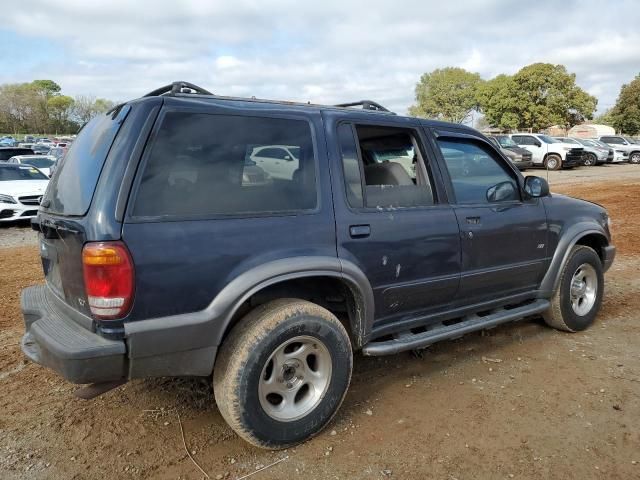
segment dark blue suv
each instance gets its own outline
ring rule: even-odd
[[[315,435],[329,422],[343,400],[351,378],[353,351],[378,356],[425,347],[433,343],[533,315],[542,315],[549,325],[568,331],[583,330],[593,322],[602,302],[604,274],[614,259],[607,212],[598,205],[550,193],[545,179],[523,176],[483,135],[466,126],[399,116],[370,101],[326,106],[216,96],[186,82],[177,82],[102,114],[85,126],[53,176],[33,228],[38,229],[46,285],[27,288],[21,296],[26,329],[22,345],[26,356],[76,383],[94,383],[99,392],[129,379],[160,376],[212,376],[216,401],[223,416],[239,435],[257,446],[283,448]]]

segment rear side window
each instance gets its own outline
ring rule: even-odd
[[[258,214],[312,210],[317,204],[314,152],[310,124],[301,120],[175,112],[165,114],[147,157],[133,208],[133,215],[138,217]]]
[[[97,182],[110,149],[122,123],[130,110],[130,106],[123,106],[114,118],[111,113],[99,115],[85,125],[58,166],[55,174],[51,180],[41,205],[48,211],[69,216],[83,216],[89,208]]]

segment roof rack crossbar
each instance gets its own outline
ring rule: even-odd
[[[170,95],[172,96],[181,93],[193,93],[205,95],[212,95],[214,94],[194,84],[188,82],[182,81],[175,81],[168,85],[166,85],[144,95],[144,97],[148,97],[166,95]]]
[[[374,101],[368,100],[361,100],[359,101],[337,104],[336,107],[347,107],[362,106],[362,110],[369,110],[386,112],[393,113],[383,106],[378,103]]]

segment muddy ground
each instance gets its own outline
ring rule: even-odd
[[[618,479],[640,478],[640,328],[638,324],[640,245],[635,239],[640,233],[640,166],[612,166],[551,173],[552,190],[599,202],[608,208],[614,220],[614,238],[620,253],[607,278],[604,306],[594,326],[584,333],[571,334],[556,332],[534,318],[433,346],[417,357],[408,353],[386,358],[356,357],[352,386],[338,415],[319,437],[290,451],[272,452],[253,448],[237,437],[226,425],[217,410],[208,384],[204,381],[164,379],[131,382],[89,402],[73,397],[74,387],[43,368],[24,361],[18,344],[23,330],[18,301],[20,288],[42,281],[37,249],[24,229],[17,232],[29,246],[14,247],[12,229],[0,229],[0,309],[0,479],[109,479],[113,478],[206,479],[188,457],[183,446],[180,424],[190,453],[211,478],[239,478],[284,458],[281,462],[253,475],[251,479],[359,479],[394,478],[477,479],[543,478]]]

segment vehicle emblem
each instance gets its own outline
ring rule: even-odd
[[[38,204],[41,204],[43,197],[44,196],[40,196],[37,198]]]

